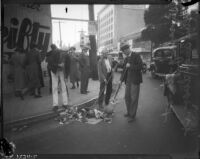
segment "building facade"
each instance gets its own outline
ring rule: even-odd
[[[140,7],[137,6],[139,5],[106,5],[98,14],[97,18],[98,24],[98,37],[97,35],[98,43],[98,50],[100,51],[105,47],[111,50],[117,50],[122,37],[132,32],[138,32],[143,28],[145,27],[144,18],[145,5],[140,5]]]
[[[44,60],[46,52],[48,51],[52,40],[51,39],[52,31],[51,14],[50,5],[24,4],[8,4],[4,6],[4,27],[2,31],[3,49],[3,56],[2,63],[3,67],[2,71],[3,77],[3,93],[12,93],[14,89],[13,87],[13,83],[12,76],[13,72],[13,68],[9,65],[9,61],[16,49],[22,49],[26,54],[30,49],[30,45],[36,44],[38,49],[40,49],[42,58]]]

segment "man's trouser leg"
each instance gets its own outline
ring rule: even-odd
[[[106,86],[106,97],[105,97],[105,105],[108,105],[109,104],[109,101],[112,93],[112,79],[109,79],[113,77],[110,77],[111,76],[111,73],[110,73],[107,75],[107,81],[108,81],[107,86]],[[109,80],[109,81],[108,80]]]
[[[68,105],[68,98],[67,93],[65,80],[63,71],[59,71],[58,73],[59,73],[60,82],[62,91],[62,97],[63,105]]]
[[[84,90],[87,91],[88,89],[89,77],[89,71],[87,71],[85,75],[85,86]]]
[[[102,104],[103,106],[104,96],[105,86],[105,82],[100,82],[100,89],[99,94],[98,103],[100,108],[104,108],[103,107]]]
[[[49,88],[50,94],[52,91],[52,79],[51,72],[49,68],[47,68],[49,77]]]
[[[127,114],[130,115],[130,110],[131,98],[130,94],[131,88],[131,83],[129,82],[126,83],[125,94],[125,101],[127,110]]]
[[[87,88],[88,82],[88,77],[87,72],[83,71],[85,72],[82,72],[81,77],[81,91],[82,93],[86,93],[87,89],[86,86]]]
[[[52,81],[52,90],[53,102],[53,106],[58,106],[58,80],[59,76],[58,78],[58,73],[57,71],[55,75],[52,71],[51,73]]]
[[[84,81],[85,83],[84,78],[84,72],[81,72],[81,83],[79,84],[81,84],[80,88],[80,92],[82,93],[86,93],[84,91],[84,85],[85,85]]]
[[[131,93],[130,91],[131,95],[130,93],[131,97],[131,101],[129,109],[129,112],[130,116],[134,118],[136,115],[137,110],[138,106],[138,102],[140,89],[140,84],[136,85],[135,84],[131,84]]]

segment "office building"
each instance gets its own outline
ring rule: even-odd
[[[97,17],[98,25],[98,33],[97,37],[98,43],[98,51],[100,51],[104,48],[106,47],[110,50],[117,50],[122,37],[132,32],[137,32],[141,31],[141,29],[145,27],[144,18],[145,5],[106,5],[105,7],[100,10]]]

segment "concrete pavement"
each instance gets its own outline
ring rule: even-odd
[[[33,96],[27,95],[26,95],[24,100],[21,100],[21,99],[11,95],[7,96],[4,96],[3,100],[4,116],[4,122],[5,124],[12,123],[23,120],[27,119],[41,116],[45,114],[52,113],[52,96],[53,95],[49,94],[48,80],[49,79],[45,78],[45,87],[41,89],[42,93],[42,97],[40,98],[34,98]],[[70,89],[71,85],[68,81],[67,85],[69,89],[69,100],[69,104],[74,105],[78,105],[86,102],[97,97],[98,97],[99,81],[94,81],[90,78],[88,89],[90,91],[87,95],[81,94],[80,93],[80,88],[72,89]],[[62,105],[61,100],[61,95],[59,95],[59,103],[60,107]]]
[[[49,95],[48,77],[44,77],[45,87],[41,89],[42,94],[42,98],[35,98],[32,96],[26,95],[24,101],[19,98],[18,98],[13,95],[4,95],[3,99],[4,117],[4,123],[6,127],[10,127],[22,125],[27,124],[30,122],[35,122],[41,120],[47,119],[55,116],[55,115],[52,111],[52,96],[50,93]],[[100,84],[98,80],[95,81],[91,79],[89,81],[88,90],[90,91],[87,95],[81,94],[80,93],[80,88],[73,89],[69,89],[71,88],[71,84],[68,80],[67,84],[69,92],[69,104],[71,105],[78,106],[82,106],[90,104],[95,102],[98,97],[99,89]],[[114,78],[113,83],[115,83],[120,80],[119,79],[119,73],[118,73],[113,76],[115,77]],[[59,95],[59,104],[62,105],[61,100],[61,95]]]
[[[144,75],[144,82],[141,86],[138,111],[136,121],[132,123],[128,123],[126,118],[123,115],[126,111],[123,99],[124,95],[124,86],[120,91],[118,98],[119,103],[115,106],[115,112],[112,123],[110,124],[103,122],[96,125],[91,125],[83,123],[77,122],[76,121],[69,124],[60,125],[57,121],[49,120],[39,123],[35,125],[31,125],[26,129],[19,132],[11,132],[6,134],[8,139],[16,143],[17,149],[16,153],[21,154],[29,154],[27,153],[36,154],[169,154],[176,157],[183,156],[180,158],[194,158],[197,151],[197,142],[195,137],[191,135],[185,136],[181,125],[175,116],[171,114],[168,121],[164,123],[164,118],[160,115],[165,111],[166,105],[166,100],[163,94],[163,88],[160,81],[152,79],[148,75]]]

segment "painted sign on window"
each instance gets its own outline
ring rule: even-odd
[[[10,23],[9,25],[4,27],[3,30],[2,35],[3,39],[4,49],[6,48],[10,50],[9,52],[13,52],[17,49],[21,49],[25,52],[29,51],[31,45],[36,44],[37,48],[41,50],[42,50],[43,53],[47,52],[49,43],[50,41],[51,31],[49,26],[42,25],[38,22],[33,22],[28,18],[24,18],[21,22],[21,24],[17,18],[13,17],[12,19],[11,17]],[[3,52],[6,54],[6,51]]]

